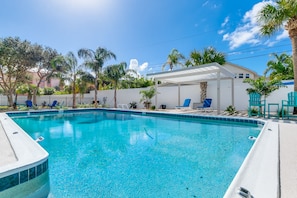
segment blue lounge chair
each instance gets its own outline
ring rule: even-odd
[[[57,100],[54,100],[52,104],[51,105],[47,105],[52,109],[52,108],[57,106]]]
[[[190,107],[191,99],[188,98],[184,100],[184,104],[182,106],[178,106],[174,107],[177,109],[188,108]]]
[[[296,114],[295,116],[291,113],[290,112],[290,108],[293,109],[291,108],[297,107],[297,93],[296,91],[294,92],[289,92],[288,95],[288,100],[282,100],[282,116],[283,120],[285,118],[289,119],[291,117],[296,117]]]
[[[31,100],[26,100],[25,103],[27,107],[32,108],[33,106],[33,104]]]
[[[255,115],[252,111],[252,107],[254,107],[258,108],[257,110],[257,114],[256,114],[259,118],[261,114],[262,115],[263,115],[265,119],[266,109],[266,100],[261,100],[261,95],[258,93],[253,92],[255,93],[250,93],[249,96],[250,100],[249,98],[249,104],[248,113],[249,117],[253,115]],[[262,111],[262,107],[263,109],[263,114]]]
[[[211,98],[207,98],[203,101],[203,105],[202,106],[198,106],[197,109],[199,110],[206,111],[207,109],[212,110],[211,107],[212,99]]]

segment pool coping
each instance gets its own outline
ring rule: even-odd
[[[0,167],[0,193],[10,188],[18,185],[35,178],[47,171],[48,167],[47,165],[48,153],[13,121],[9,116],[4,113],[0,113],[0,121],[1,127],[0,132],[2,137],[6,137],[6,144],[1,144],[0,147],[1,151],[3,150],[7,150],[6,154],[1,152],[1,161],[3,160]]]
[[[263,128],[255,143],[245,159],[226,192],[224,198],[241,198],[245,196],[248,197],[279,197],[280,193],[279,172],[279,124],[272,122],[267,122]]]
[[[199,118],[205,120],[218,120],[259,124],[263,125],[262,130],[254,145],[245,159],[238,172],[229,187],[224,197],[241,197],[238,193],[239,187],[243,187],[249,190],[253,196],[262,197],[263,193],[269,192],[272,196],[270,197],[277,197],[279,187],[279,180],[274,171],[278,171],[278,164],[275,160],[276,155],[279,160],[279,154],[275,155],[275,151],[264,159],[265,147],[263,144],[264,139],[266,135],[272,131],[269,130],[273,127],[273,131],[277,131],[277,135],[274,134],[269,144],[275,144],[275,138],[278,139],[278,128],[273,124],[264,120],[251,118],[243,118],[212,115],[182,114],[177,114],[169,112],[151,112],[130,110],[114,109],[93,109],[60,110],[61,112],[79,112],[77,111],[86,112],[92,110],[121,111],[121,112],[134,113],[144,115],[157,115],[162,116],[166,115],[172,117],[178,117]],[[48,153],[43,148],[24,132],[16,135],[23,134],[19,138],[15,138],[16,134],[12,133],[16,131],[22,131],[22,129],[12,121],[6,113],[1,113],[0,118],[2,125],[5,129],[6,134],[17,157],[18,157],[19,149],[18,144],[20,144],[20,138],[25,138],[25,145],[29,144],[33,147],[27,150],[27,152],[33,152],[33,156],[27,153],[23,159],[17,158],[17,163],[11,163],[6,166],[0,167],[0,179],[3,175],[3,170],[8,172],[8,167],[15,169],[23,166],[27,163],[31,164],[33,163],[28,161],[28,158],[36,160],[44,159],[48,157]],[[257,174],[257,181],[263,181],[273,172],[274,177],[265,183],[265,188],[271,189],[269,191],[263,190],[262,183],[255,182],[249,174],[255,175],[254,172],[259,172],[262,174]],[[259,171],[259,159],[262,159],[265,166],[261,167],[263,171]],[[44,114],[45,111],[32,111],[31,114]],[[267,164],[271,165],[271,159],[273,166],[267,173]],[[27,113],[29,112],[7,112],[7,113],[16,114]],[[57,113],[58,110],[46,111],[51,113]],[[32,148],[39,150],[37,157],[35,152]],[[272,187],[278,190],[271,190]],[[23,163],[19,162],[24,159]],[[255,183],[259,184],[255,187]],[[24,149],[22,145],[21,150]],[[277,146],[277,153],[279,149]],[[260,151],[260,158],[259,155],[259,149]]]

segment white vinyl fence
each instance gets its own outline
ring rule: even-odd
[[[161,104],[166,105],[166,108],[173,108],[178,105],[182,105],[185,98],[191,98],[191,106],[192,108],[194,103],[200,103],[200,87],[198,83],[197,85],[181,86],[180,91],[180,104],[178,104],[178,86],[162,87],[158,87],[158,96],[157,94],[158,102],[156,108],[159,108]],[[250,87],[248,83],[243,83],[241,79],[235,79],[234,84],[234,105],[237,110],[247,110],[249,98],[246,89]],[[125,89],[117,90],[117,104],[128,104],[131,102],[137,102],[137,108],[144,108],[144,104],[140,103],[141,95],[139,92],[148,88],[138,88],[136,89]],[[56,100],[65,106],[72,107],[72,94],[67,95],[61,95],[39,96],[37,98],[37,106],[41,105],[44,101],[49,104]],[[265,99],[267,103],[279,103],[281,107],[281,101],[287,99],[287,93],[293,91],[293,85],[288,85],[287,87],[283,87],[275,91]],[[231,86],[230,81],[226,81],[222,80],[221,85],[221,110],[225,110],[231,103]],[[98,91],[98,99],[100,104],[103,104],[103,97],[107,98],[105,106],[110,107],[114,107],[114,90],[107,90],[101,91]],[[208,82],[207,97],[213,99],[212,106],[216,110],[217,100],[217,87],[216,82],[212,81]],[[80,98],[79,94],[77,94],[76,104],[91,104],[94,100],[94,91],[89,94],[85,94],[83,98]],[[24,104],[27,99],[27,96],[17,96],[17,104]],[[6,96],[0,95],[0,105],[8,105]],[[155,98],[152,98],[152,105],[155,105]]]

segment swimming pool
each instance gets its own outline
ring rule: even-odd
[[[51,191],[50,197],[178,197],[222,197],[227,189],[254,142],[247,137],[251,136],[257,137],[261,130],[258,121],[230,119],[226,118],[146,113],[117,112],[115,111],[97,110],[95,111],[66,111],[62,113],[54,112],[50,114],[41,113],[24,116],[20,114],[10,115],[16,123],[22,127],[33,139],[43,136],[45,140],[39,143],[49,152],[49,171]]]

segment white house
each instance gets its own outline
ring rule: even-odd
[[[234,74],[235,78],[240,79],[244,79],[249,78],[254,79],[259,77],[259,75],[255,72],[247,68],[231,63],[228,62],[224,64],[223,67],[227,69]]]

